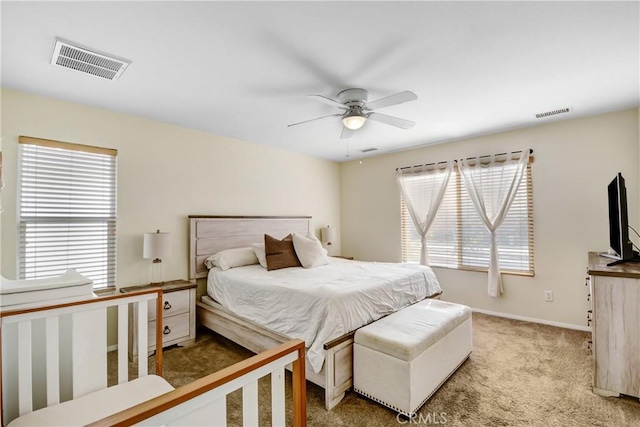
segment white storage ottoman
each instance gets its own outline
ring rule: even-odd
[[[359,393],[401,413],[411,418],[431,396],[457,369],[468,357],[472,350],[472,326],[471,311],[467,306],[431,299],[427,299],[399,311],[357,330],[354,340],[354,390]]]

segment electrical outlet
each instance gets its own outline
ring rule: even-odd
[[[547,302],[552,302],[553,300],[553,293],[551,290],[548,290],[544,291],[544,300]]]

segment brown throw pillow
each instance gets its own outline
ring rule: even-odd
[[[294,249],[292,235],[290,234],[281,240],[276,239],[269,235],[265,234],[265,252],[267,264],[267,269],[268,271],[292,267],[299,267],[301,264],[296,254]]]

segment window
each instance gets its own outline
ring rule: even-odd
[[[487,270],[489,266],[490,246],[490,234],[482,222],[465,188],[457,166],[453,171],[442,203],[427,236],[428,260],[430,265],[458,269]],[[520,273],[534,275],[533,228],[533,210],[531,168],[530,163],[527,167],[514,201],[503,223],[498,230],[497,235],[500,269],[504,272]],[[401,203],[402,262],[419,262],[421,239],[412,222],[404,201]],[[498,169],[495,176],[487,175],[486,180],[497,179]]]
[[[63,273],[68,269],[73,269],[93,280],[96,289],[115,285],[116,259],[116,177],[117,150],[100,148],[21,136],[19,140],[19,174],[18,193],[19,215],[18,250],[19,275],[21,279],[32,279],[50,277]]]

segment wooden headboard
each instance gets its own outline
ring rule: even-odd
[[[205,259],[221,250],[239,247],[248,246],[252,243],[264,242],[264,234],[268,234],[276,238],[280,239],[293,232],[305,234],[310,231],[311,216],[280,217],[256,216],[212,216],[190,215],[190,235],[189,276],[190,280],[207,277],[208,271],[204,264]]]

